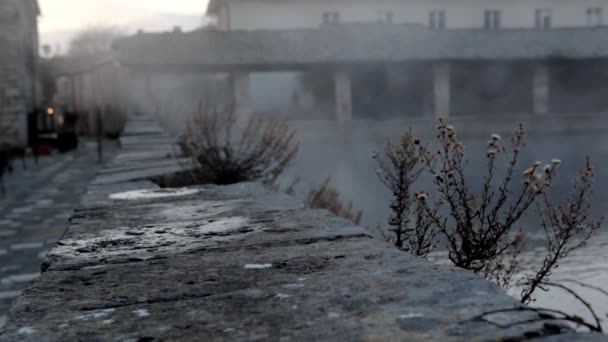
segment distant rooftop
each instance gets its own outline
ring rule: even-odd
[[[186,33],[143,33],[120,40],[115,44],[121,64],[137,68],[158,68],[180,70],[196,69],[218,71],[237,68],[258,69],[291,69],[321,64],[454,60],[530,60],[556,58],[581,59],[608,58],[608,28],[576,28],[543,30],[531,29],[489,30],[477,29],[455,30],[431,30],[418,25],[379,25],[360,24],[328,26],[317,29],[236,31],[224,32],[203,30]]]

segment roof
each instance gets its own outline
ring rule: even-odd
[[[156,68],[229,70],[234,68],[265,69],[277,70],[295,68],[319,64],[385,62],[399,62],[419,60],[487,60],[564,58],[579,59],[608,57],[608,27],[540,30],[532,29],[491,30],[473,29],[461,30],[432,30],[416,25],[338,25],[338,26],[304,30],[272,30],[220,32],[216,31],[198,31],[186,33],[169,33],[141,34],[122,39],[115,44],[120,62],[131,67]]]

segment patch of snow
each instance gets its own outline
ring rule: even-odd
[[[101,318],[106,316],[114,311],[114,309],[106,309],[100,311],[87,314],[79,315],[74,318],[77,320],[85,320],[96,319]]]
[[[424,315],[419,313],[410,313],[401,315],[400,314],[400,318],[403,319],[408,319],[419,318],[424,317]]]
[[[105,320],[101,323],[104,325],[110,325],[115,322],[114,321],[113,319],[108,319],[106,320]]]
[[[166,198],[173,197],[177,197],[190,195],[198,193],[200,190],[197,189],[182,188],[178,189],[170,189],[138,190],[116,193],[109,195],[109,198],[115,200],[128,200],[149,199]]]
[[[272,268],[272,264],[247,264],[243,267],[246,269],[253,270],[265,269]]]
[[[340,314],[334,312],[330,312],[328,315],[329,320],[330,319],[334,319],[342,317],[340,315]]]
[[[19,329],[18,329],[17,333],[20,334],[26,335],[30,335],[36,332],[33,328],[29,327],[23,327]]]
[[[144,317],[149,316],[149,313],[147,309],[138,309],[131,312],[133,313],[137,316],[141,318]]]
[[[287,285],[283,285],[283,287],[288,288],[302,288],[306,286],[303,284],[285,284]]]
[[[282,299],[286,299],[291,297],[291,296],[287,294],[280,293],[276,295],[277,298]]]

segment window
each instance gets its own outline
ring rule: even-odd
[[[446,12],[443,10],[434,10],[430,12],[429,17],[429,27],[433,29],[445,29],[446,27]]]
[[[340,14],[337,12],[329,11],[331,12],[324,12],[323,15],[323,23],[325,24],[334,23],[338,23],[340,20]]]
[[[588,8],[586,12],[586,17],[587,25],[595,27],[595,26],[599,26],[603,25],[603,12],[602,8]]]
[[[501,12],[498,10],[488,10],[484,11],[484,28],[489,29],[499,29],[501,25]]]
[[[386,11],[378,11],[378,13],[377,22],[382,23],[393,23],[394,21],[394,14],[392,11],[388,10]]]
[[[549,9],[537,9],[535,13],[535,24],[536,28],[543,29],[547,29],[551,27],[551,10]]]

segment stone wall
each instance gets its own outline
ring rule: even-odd
[[[572,335],[554,324],[531,323],[509,328],[499,328],[515,321],[538,318],[534,315],[506,314],[490,316],[490,323],[473,318],[492,309],[514,308],[518,303],[496,286],[470,273],[452,267],[435,265],[402,252],[383,242],[372,239],[365,230],[322,210],[308,209],[295,199],[251,183],[223,187],[204,186],[181,189],[160,189],[147,178],[182,170],[182,162],[172,157],[172,140],[151,123],[139,120],[131,122],[123,139],[123,149],[91,185],[61,241],[48,255],[42,267],[44,274],[26,289],[12,309],[0,341],[75,341],[232,340],[417,341],[522,340],[533,337],[544,337],[551,341],[604,340],[600,335]]]
[[[0,0],[0,126],[9,132],[0,137],[0,142],[6,142],[22,144],[27,143],[27,113],[33,110],[38,105],[39,83],[37,79],[38,67],[38,43],[37,22],[38,10],[35,1],[9,0]]]

